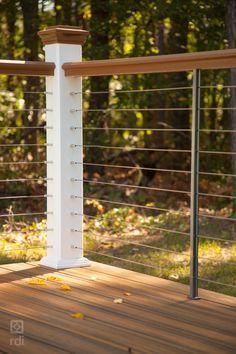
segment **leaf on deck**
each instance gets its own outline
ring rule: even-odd
[[[124,295],[126,296],[130,296],[133,295],[129,292],[125,292]]]
[[[123,303],[123,299],[121,298],[115,298],[113,301],[114,303],[119,304]]]
[[[46,279],[49,281],[56,282],[58,282],[63,280],[63,279],[59,277],[51,275],[49,277],[48,275]]]
[[[71,287],[67,284],[64,284],[60,285],[59,289],[62,290],[67,291],[71,291]]]
[[[71,317],[83,320],[84,318],[84,314],[79,312],[75,313],[74,313],[70,315]]]
[[[28,284],[33,285],[38,285],[43,286],[47,285],[45,281],[43,279],[39,279],[35,278],[37,279],[31,279],[28,283]]]

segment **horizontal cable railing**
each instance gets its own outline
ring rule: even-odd
[[[31,94],[36,95],[41,94],[46,95],[50,95],[54,94],[52,92],[42,91],[26,91],[22,90],[22,93],[25,94]],[[5,94],[10,95],[8,94],[12,95],[15,95],[15,91],[6,90],[4,91],[0,90],[0,95],[7,95]]]
[[[54,214],[51,212],[52,213],[48,212],[47,212],[43,211],[45,212],[28,213],[23,213],[7,214],[0,214],[0,218],[5,218],[11,216],[9,217],[24,216],[30,216],[41,215],[45,215]]]
[[[48,129],[52,129],[52,127],[48,126],[3,126],[5,127],[0,127],[0,129],[8,130],[13,129],[46,129],[44,130]]]
[[[53,164],[53,161],[16,161],[18,162],[12,161],[4,162],[0,161],[0,166],[3,165],[22,165],[27,164],[25,165],[36,164]]]
[[[83,94],[87,95],[94,94],[110,94],[129,93],[135,93],[154,92],[175,91],[176,90],[187,90],[192,89],[192,86],[183,87],[179,86],[175,87],[171,87],[159,88],[141,89],[129,90],[116,89],[118,90],[100,91],[92,91],[88,90],[81,92],[83,91],[75,92],[70,92],[71,95]]]
[[[82,181],[85,183],[90,183],[104,185],[114,186],[119,188],[120,187],[129,188],[142,189],[152,191],[168,192],[173,193],[189,194],[189,192],[187,191],[174,190],[162,188],[148,187],[136,185],[128,184],[116,183],[112,182],[108,182],[92,180],[86,180],[88,179],[81,180],[77,179],[73,179],[71,180],[76,182],[76,181],[80,182]]]
[[[5,62],[0,60],[0,73],[24,75],[48,76],[45,89],[41,83],[34,92],[27,84],[22,85],[23,102],[17,102],[17,93],[12,89],[0,90],[1,106],[0,146],[2,153],[0,160],[0,221],[1,231],[0,256],[12,257],[19,252],[19,256],[32,252],[40,252],[41,257],[47,249],[47,256],[42,260],[42,264],[57,267],[89,265],[83,255],[83,251],[92,259],[120,266],[124,264],[135,271],[144,271],[147,266],[149,274],[190,283],[190,298],[197,298],[198,281],[206,287],[227,287],[234,289],[236,285],[230,277],[223,281],[219,270],[229,268],[228,274],[234,270],[236,263],[234,250],[235,238],[235,170],[231,167],[236,155],[232,143],[236,129],[227,123],[236,111],[229,98],[236,85],[228,83],[225,73],[215,74],[214,79],[203,72],[200,79],[200,69],[229,69],[235,64],[236,49],[222,51],[161,56],[80,62],[65,63],[55,71],[55,75],[62,74],[53,81],[55,63]],[[102,88],[91,78],[85,81],[85,86],[91,88],[83,90],[80,76],[106,76],[112,76]],[[169,80],[160,74],[162,85],[149,74],[149,81],[144,80],[144,74],[169,73]],[[59,63],[57,52],[48,51],[47,58],[53,58]],[[114,76],[120,74],[141,74],[140,77]],[[62,259],[58,259],[57,249],[61,250]],[[82,243],[85,234],[85,247]]]
[[[146,228],[150,230],[155,230],[162,231],[170,233],[171,233],[182,235],[187,236],[191,235],[189,233],[175,230],[162,228],[154,226],[148,226],[144,224],[138,225],[130,223],[132,224],[129,224],[135,227],[144,228],[144,229]],[[91,215],[86,214],[82,214],[74,213],[71,215],[80,215],[86,217],[86,218],[95,219],[106,221],[116,221],[117,219],[118,218],[112,217],[104,217],[100,215],[96,217]]]
[[[141,205],[132,203],[128,203],[117,201],[113,201],[109,200],[101,199],[96,198],[97,201],[110,204],[120,205],[127,206],[135,208],[139,208],[143,209],[159,211],[165,212],[169,212],[170,210],[171,209],[155,207],[151,206]],[[86,200],[94,200],[94,198],[92,197],[86,196],[82,197],[77,195],[72,195],[71,197],[72,199],[75,198]],[[181,212],[179,213],[184,214],[184,212]]]
[[[16,252],[21,251],[33,250],[42,249],[49,249],[54,247],[52,246],[43,246],[26,247],[6,249],[1,250],[1,252],[6,253]],[[46,229],[45,231],[51,231],[47,229]]]
[[[52,92],[41,90],[34,91],[22,90],[23,98],[14,90],[0,90],[1,104],[0,110],[1,114],[0,131],[0,148],[2,152],[0,159],[0,260],[12,262],[33,257],[42,257],[48,249],[52,249],[53,245],[47,245],[47,234],[51,234],[53,229],[46,226],[46,220],[49,216],[53,216],[53,210],[47,210],[45,202],[53,196],[47,193],[47,183],[53,182],[53,178],[46,175],[46,167],[54,162],[46,160],[46,150],[53,147],[53,143],[46,141],[46,131],[53,129],[52,125],[45,124],[45,114],[53,113],[52,109],[46,107],[46,96],[52,96]],[[11,70],[11,74],[26,75],[53,75],[55,65],[40,63],[39,68],[37,63],[24,65],[12,63],[7,70]],[[6,73],[6,65],[0,61],[0,73]],[[25,102],[25,107],[17,107],[18,102]],[[27,119],[28,114],[34,117],[32,121]],[[9,95],[14,100],[8,100]]]
[[[173,266],[178,274],[178,261],[174,260],[174,255],[193,257],[190,251],[189,244],[191,231],[190,226],[191,213],[189,209],[190,205],[186,204],[185,210],[167,207],[162,203],[155,202],[151,205],[133,202],[130,198],[142,192],[153,200],[154,194],[158,196],[164,194],[169,205],[168,198],[175,199],[192,197],[190,187],[186,190],[155,184],[146,185],[133,183],[131,176],[147,173],[151,173],[168,181],[164,175],[169,174],[179,176],[179,179],[189,177],[192,173],[191,169],[165,168],[160,164],[150,167],[144,166],[133,157],[121,163],[120,155],[106,152],[115,150],[127,153],[138,151],[146,154],[153,153],[160,153],[164,156],[169,153],[192,153],[192,149],[166,146],[158,147],[145,144],[141,147],[126,142],[124,146],[117,145],[118,138],[122,141],[122,134],[138,135],[139,133],[186,134],[192,133],[191,127],[187,128],[144,126],[137,126],[125,123],[126,127],[116,124],[123,121],[115,117],[123,112],[144,112],[148,114],[161,111],[159,107],[151,108],[122,108],[118,106],[109,108],[95,109],[86,106],[86,109],[73,109],[71,114],[84,112],[84,127],[78,126],[71,126],[71,130],[84,132],[84,144],[71,144],[72,148],[83,148],[85,158],[83,164],[85,171],[85,178],[71,178],[72,182],[84,183],[85,196],[76,195],[72,197],[84,200],[85,211],[94,205],[93,209],[97,211],[95,216],[86,211],[84,214],[74,210],[71,215],[84,217],[85,235],[101,242],[97,250],[89,250],[87,255],[93,256],[95,260],[109,258],[109,264],[117,264],[123,266],[122,262],[129,264],[132,269],[136,269],[140,266],[156,269],[162,268],[164,254],[173,255]],[[235,244],[236,240],[232,237],[236,218],[228,211],[224,214],[201,207],[197,214],[200,230],[196,236],[201,250],[201,245],[208,243],[209,255],[202,251],[198,257],[200,275],[196,277],[199,282],[203,279],[211,281],[208,276],[203,276],[206,264],[214,268],[214,272],[221,266],[235,267],[236,263],[232,251],[226,251],[230,254],[225,258],[224,254],[214,252],[214,241],[223,252]],[[206,168],[207,164],[197,170],[200,181],[197,197],[200,204],[213,203],[232,203],[236,199],[235,195],[229,193],[229,189],[206,190],[201,183],[205,179],[218,178],[235,178],[236,174],[228,170],[224,170],[224,166],[215,171]],[[198,111],[201,116],[201,126],[198,130],[199,137],[223,134],[234,134],[236,130],[221,127],[209,128],[205,127],[202,118],[206,113],[218,111],[225,112],[234,112],[236,108],[222,106],[216,107],[199,107]],[[232,158],[236,152],[215,147],[207,148],[200,143],[197,151],[200,161],[220,155]],[[137,215],[143,215],[144,221],[152,215],[156,220],[153,225],[140,223],[140,219],[136,221],[126,221],[118,211],[127,208]],[[215,222],[219,223],[226,222],[230,225],[226,235],[222,238],[221,230],[213,235],[204,226]],[[185,245],[186,249],[178,250],[162,246],[166,243],[171,245],[170,240],[177,237],[186,239],[181,246]],[[110,90],[106,91],[87,91],[84,96],[107,94],[114,98],[119,90]],[[234,85],[202,85],[199,90],[208,88],[231,89]],[[185,230],[178,229],[174,223],[168,225],[168,219],[172,217],[185,225]],[[155,92],[159,90],[151,89],[137,90],[120,90],[124,94],[140,92]],[[103,134],[106,143],[98,144],[93,141],[95,134]],[[215,284],[231,288],[235,288],[233,284],[216,280]],[[159,260],[153,266],[149,260],[156,251]],[[83,162],[71,160],[72,166],[81,166]],[[106,250],[102,242],[115,244]],[[112,116],[105,116],[95,115],[102,112],[107,113],[112,112]],[[183,111],[191,113],[194,107],[184,107]],[[94,162],[91,157],[93,153],[99,156]],[[165,107],[163,111],[171,113],[171,107]],[[180,111],[182,107],[174,107],[173,113]],[[95,123],[100,122],[104,118],[104,127]],[[81,234],[82,230],[78,228],[73,231]],[[122,247],[128,247],[124,253],[122,257]],[[113,134],[117,137],[111,145]],[[117,211],[117,216],[109,216]],[[167,221],[163,226],[162,218]],[[114,198],[116,191],[121,191]],[[137,247],[133,254],[132,247]],[[213,202],[213,198],[220,201]],[[81,94],[75,92],[71,95]],[[150,242],[145,242],[146,237]],[[168,93],[168,89],[162,91]],[[157,120],[158,126],[161,120]]]

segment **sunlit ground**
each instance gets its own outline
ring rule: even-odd
[[[168,279],[185,283],[189,283],[189,255],[190,249],[189,234],[189,210],[185,209],[160,214],[156,216],[149,216],[137,212],[130,208],[114,208],[105,213],[101,205],[97,204],[96,209],[100,213],[92,218],[84,218],[85,248],[85,253],[92,260]],[[219,238],[223,241],[218,241],[203,237],[199,238],[199,278],[205,279],[236,286],[236,274],[235,270],[236,256],[236,244],[229,241],[235,241],[234,223],[226,220],[222,228],[222,220],[213,220],[205,218],[200,222],[200,235]],[[40,222],[22,226],[17,229],[17,225],[4,224],[0,242],[0,263],[23,262],[42,259],[46,252],[46,244],[46,232],[39,230],[46,229],[46,219]],[[200,287],[231,295],[236,296],[236,288],[200,280]],[[204,210],[204,214],[211,214],[210,210]]]

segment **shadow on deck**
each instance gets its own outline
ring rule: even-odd
[[[1,282],[0,287],[1,308],[0,321],[0,353],[58,354],[62,353],[95,354],[114,354],[118,353],[147,354],[186,354],[194,353],[201,354],[223,354],[236,352],[236,299],[231,297],[204,290],[200,291],[201,300],[192,301],[187,298],[188,290],[187,286],[173,282],[93,262],[91,267],[71,269],[56,271],[40,266],[36,263],[5,264],[0,267]],[[64,283],[70,285],[72,291],[65,291],[58,289],[61,283],[46,280],[46,286],[31,285],[27,282],[32,278],[46,279],[49,274],[62,278]],[[24,334],[10,333],[10,320],[24,320]],[[84,314],[84,319],[71,318],[71,313],[79,312]],[[117,304],[112,301],[116,298],[123,298],[123,303]],[[130,296],[124,295],[128,292]]]

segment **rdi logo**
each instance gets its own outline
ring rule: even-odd
[[[22,320],[11,320],[10,323],[10,333],[15,336],[10,338],[10,345],[13,346],[11,345],[19,346],[24,345],[24,321]]]

